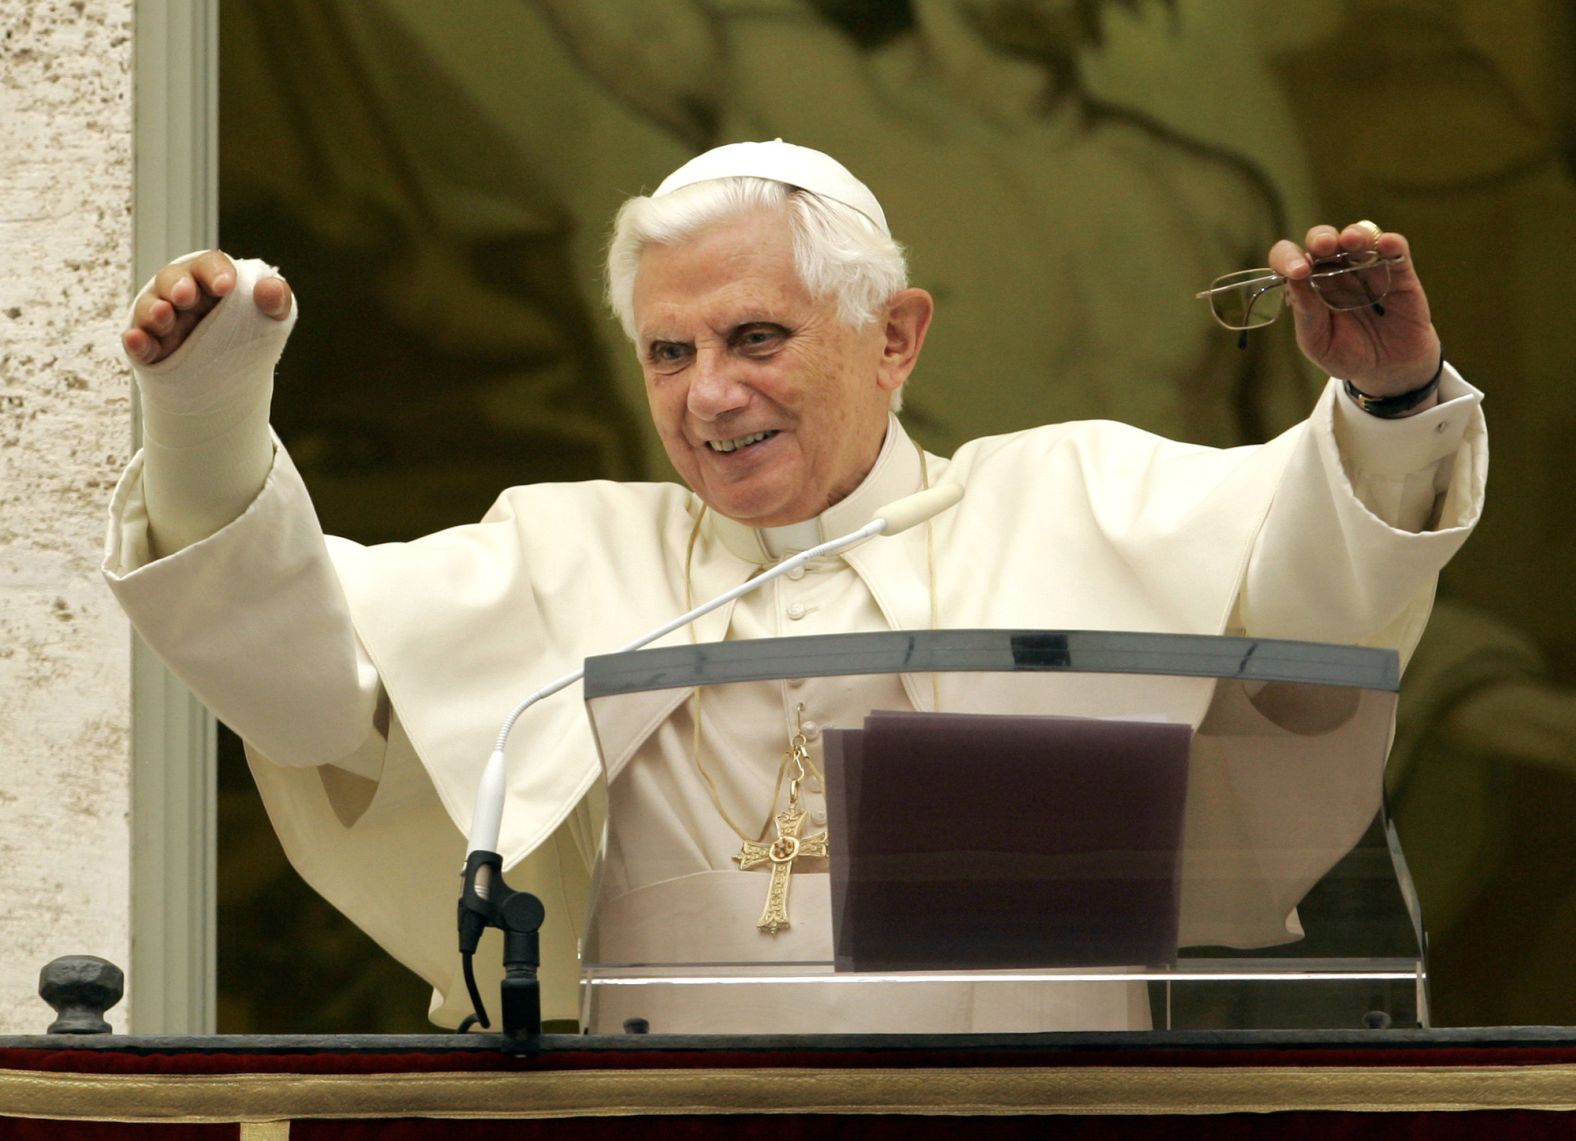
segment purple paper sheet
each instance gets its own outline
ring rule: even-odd
[[[875,712],[860,730],[828,730],[826,744],[835,958],[839,970],[903,970],[1162,965],[1176,960],[1180,850],[1191,730],[1188,725],[1050,717]]]

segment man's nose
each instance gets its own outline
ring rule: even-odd
[[[703,420],[714,420],[745,405],[749,398],[749,390],[739,375],[739,365],[724,352],[702,350],[697,355],[687,396],[687,405],[690,413]]]

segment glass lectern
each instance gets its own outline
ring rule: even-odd
[[[584,1023],[593,1034],[636,1028],[675,1033],[1006,1032],[1039,1030],[1356,1027],[1427,1024],[1421,924],[1400,850],[1383,812],[1383,772],[1398,685],[1397,656],[1391,651],[1264,639],[1083,631],[941,630],[718,642],[589,658],[584,691],[609,782],[609,818],[582,946]],[[741,747],[751,725],[784,720],[806,746],[801,765],[781,746]]]

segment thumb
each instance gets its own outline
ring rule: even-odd
[[[278,275],[265,278],[257,282],[253,289],[253,300],[259,311],[276,320],[282,320],[289,315],[292,305],[292,292],[287,282]]]

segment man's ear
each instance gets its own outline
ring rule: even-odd
[[[878,376],[879,385],[889,392],[901,387],[915,367],[934,312],[934,301],[927,291],[917,288],[907,288],[893,295],[887,304],[884,320],[884,341]]]

